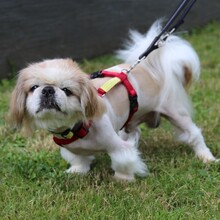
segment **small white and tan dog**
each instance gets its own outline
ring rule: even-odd
[[[127,90],[123,84],[119,84],[102,97],[97,94],[97,89],[111,78],[106,77],[91,79],[70,59],[54,59],[32,64],[20,71],[16,86],[13,92],[10,107],[10,115],[11,119],[17,127],[23,127],[28,134],[38,127],[51,131],[58,140],[64,141],[60,148],[62,157],[71,165],[67,173],[87,173],[90,169],[90,165],[96,152],[105,151],[109,154],[112,162],[112,168],[115,172],[115,178],[130,181],[134,180],[135,174],[142,176],[147,174],[147,167],[141,158],[138,149],[138,142],[140,134],[138,124],[145,123],[151,126],[158,126],[160,116],[163,116],[171,122],[175,129],[175,134],[178,139],[190,145],[198,158],[205,162],[216,160],[205,143],[200,130],[193,122],[191,118],[191,104],[185,90],[193,81],[199,78],[200,68],[200,63],[197,55],[189,43],[177,36],[170,36],[167,40],[165,45],[154,51],[128,75],[128,80],[137,92],[138,109],[123,129],[121,129],[129,117],[129,99]],[[108,71],[120,72],[130,66],[160,32],[161,28],[160,22],[155,22],[145,36],[135,31],[131,32],[131,41],[124,50],[117,52],[126,64],[122,64],[109,68]],[[79,124],[89,129],[84,136],[73,141],[65,143],[74,132]]]

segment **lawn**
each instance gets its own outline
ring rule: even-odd
[[[80,219],[119,219],[142,219],[198,219],[202,220],[213,219],[220,219],[220,164],[216,163],[210,164],[204,164],[196,159],[188,146],[173,141],[170,126],[164,119],[159,129],[150,130],[142,126],[142,137],[140,143],[141,154],[148,166],[150,172],[146,178],[138,178],[134,183],[121,183],[112,179],[113,172],[110,168],[110,160],[106,154],[98,154],[89,174],[85,176],[75,175],[68,175],[63,172],[68,166],[61,158],[58,147],[52,141],[51,135],[38,130],[33,137],[25,138],[18,132],[14,131],[5,121],[7,113],[10,94],[14,84],[13,80],[3,80],[0,85],[0,174],[0,219],[54,219]],[[220,78],[220,48],[219,44],[220,34],[220,23],[212,23],[202,29],[195,30],[190,34],[184,34],[185,38],[189,40],[195,48],[201,58],[202,72],[201,79],[190,91],[195,111],[194,121],[202,128],[206,142],[216,157],[220,157]],[[80,64],[86,72],[90,72],[114,65],[118,62],[111,54],[91,60],[86,60]]]

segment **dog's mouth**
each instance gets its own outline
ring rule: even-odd
[[[39,113],[46,110],[46,111],[49,110],[54,110],[58,112],[62,112],[61,108],[60,107],[57,103],[55,99],[55,96],[45,97],[46,96],[41,96],[41,98],[39,108],[36,112],[37,113]]]
[[[36,113],[39,113],[45,110],[56,110],[54,111],[62,112],[61,108],[59,106],[54,99],[55,98],[50,98],[44,99],[45,98],[41,99],[40,106],[38,110],[37,109]]]

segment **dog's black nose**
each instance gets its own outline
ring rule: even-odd
[[[47,86],[43,88],[42,93],[43,96],[48,97],[53,96],[55,93],[55,91],[53,87],[51,86]]]

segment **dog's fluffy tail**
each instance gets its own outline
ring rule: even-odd
[[[178,99],[185,99],[187,106],[187,102],[190,109],[190,105],[184,91],[180,92],[182,87],[183,91],[185,87],[189,87],[193,81],[198,79],[200,74],[200,64],[198,56],[194,50],[188,42],[175,35],[169,36],[164,45],[153,51],[148,56],[140,65],[142,65],[161,87],[161,99],[165,100],[168,98],[173,99],[174,103]],[[148,47],[156,36],[160,33],[162,28],[162,24],[161,19],[155,22],[147,33],[143,35],[136,31],[130,31],[130,41],[125,45],[125,49],[117,51],[117,56],[125,62],[129,64],[133,64],[138,58]],[[172,93],[174,97],[169,97]]]

